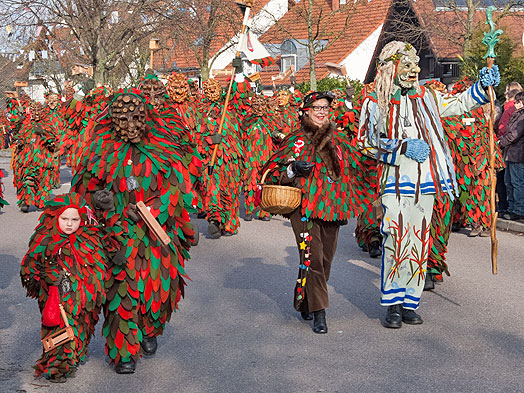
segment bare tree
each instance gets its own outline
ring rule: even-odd
[[[338,0],[332,0],[332,7],[328,7],[326,2],[322,0],[303,0],[294,4],[286,16],[280,19],[274,18],[274,27],[280,34],[277,35],[292,39],[295,44],[301,45],[307,48],[310,80],[312,90],[316,90],[317,86],[316,69],[317,69],[316,60],[317,56],[322,52],[326,50],[339,40],[344,38],[346,32],[354,12],[360,1],[348,1],[343,4]],[[307,36],[303,35],[304,26],[307,31]]]
[[[203,80],[208,79],[213,64],[220,55],[232,47],[235,42],[231,39],[239,33],[242,23],[242,14],[238,6],[231,0],[177,0],[173,13],[168,17],[171,22],[165,32],[168,37],[165,41],[165,48],[160,54],[163,58],[164,68],[169,68],[165,66],[169,59],[185,57],[189,63],[193,61],[199,65]]]
[[[402,39],[414,44],[420,49],[431,44],[431,40],[442,40],[458,48],[462,49],[465,56],[470,53],[475,32],[480,28],[485,21],[484,10],[491,5],[496,6],[495,23],[501,22],[508,17],[519,17],[514,11],[524,6],[524,0],[440,0],[416,2],[412,0],[396,0],[388,17],[389,28],[386,34],[386,39]]]
[[[40,25],[48,30],[52,48],[62,62],[65,58],[70,63],[81,63],[93,66],[95,83],[105,83],[112,78],[111,74],[136,53],[137,46],[145,41],[144,39],[160,29],[172,12],[167,3],[153,0],[8,0],[4,0],[0,12],[0,22],[4,25],[12,25],[14,29],[24,30],[26,37],[31,35]]]

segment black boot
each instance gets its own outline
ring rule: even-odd
[[[381,244],[377,241],[375,241],[371,243],[369,249],[369,254],[371,258],[376,258],[382,255],[382,251],[380,245]]]
[[[407,324],[415,325],[422,324],[423,322],[422,318],[413,310],[407,309],[402,308],[402,322],[406,323]]]
[[[25,203],[23,203],[19,205],[21,212],[26,213],[29,211],[29,206]]]
[[[326,324],[325,309],[313,312],[313,332],[319,334],[326,334],[328,331],[327,322]]]
[[[116,365],[115,369],[116,373],[121,374],[131,374],[135,372],[136,365],[135,360],[131,359],[127,362],[120,362]]]
[[[301,312],[301,315],[302,319],[308,321],[313,320],[313,313],[307,312]]]
[[[208,232],[209,238],[213,239],[217,239],[221,237],[221,230],[216,222],[212,221],[208,223]]]
[[[151,356],[155,354],[157,350],[158,345],[156,336],[152,337],[144,336],[142,341],[141,346],[143,353],[147,356]]]
[[[252,221],[253,217],[253,215],[251,214],[246,214],[244,218],[244,221]]]
[[[201,211],[197,214],[197,218],[201,219],[205,219],[207,216],[207,212],[203,211]]]
[[[399,304],[395,305],[393,305],[388,307],[385,318],[382,322],[383,326],[387,328],[400,328],[402,325],[402,306]]]
[[[427,273],[423,290],[425,291],[432,290],[435,288],[434,274],[432,273]]]

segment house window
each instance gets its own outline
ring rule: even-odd
[[[433,78],[431,77],[435,77],[435,58],[432,56],[427,56],[428,73],[428,77]]]
[[[297,67],[296,63],[297,57],[296,55],[282,55],[281,60],[281,72],[284,72],[291,67],[293,71],[296,71]]]
[[[284,72],[291,67],[293,67],[293,71],[297,71],[297,48],[295,44],[292,40],[286,40],[282,42],[280,49],[281,53],[281,72]]]
[[[449,63],[443,63],[442,66],[442,76],[445,77],[452,77],[453,75],[453,64]]]

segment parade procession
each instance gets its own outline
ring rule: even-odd
[[[393,391],[469,392],[524,392],[524,379],[518,365],[524,361],[524,313],[517,294],[522,282],[524,203],[524,5],[521,1],[409,0],[308,0],[52,1],[7,0],[0,7],[0,100],[0,392],[102,392],[125,391],[176,392],[370,392]]]

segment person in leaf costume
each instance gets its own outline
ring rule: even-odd
[[[372,192],[376,195],[357,217],[357,222],[354,235],[359,246],[364,252],[369,252],[370,257],[377,258],[382,254],[381,250],[382,236],[380,232],[381,214],[377,210],[378,186],[377,165],[371,160],[366,160],[363,164],[365,183],[371,186],[370,192]],[[345,93],[338,89],[332,92],[336,98],[331,104],[332,108],[330,115],[332,120],[336,122],[338,127],[345,130],[350,138],[354,146],[356,146],[356,138],[358,131],[358,127],[360,112],[364,98],[374,89],[374,83],[369,83],[364,88],[353,105],[354,89],[352,85],[348,85]]]
[[[210,79],[204,82],[204,93],[206,97],[201,106],[201,119],[198,129],[198,137],[201,142],[198,146],[199,151],[204,159],[204,167],[209,165],[215,148],[218,144],[216,159],[212,171],[204,169],[204,208],[207,212],[208,234],[211,239],[219,239],[222,235],[229,236],[236,234],[240,225],[239,219],[240,195],[243,180],[244,164],[242,157],[242,142],[238,137],[239,133],[235,131],[239,121],[233,119],[234,113],[227,111],[222,131],[218,133],[223,104],[220,100],[222,94],[220,86],[217,81]]]
[[[297,129],[299,121],[298,116],[298,106],[291,100],[295,98],[288,89],[282,89],[277,91],[275,95],[278,105],[275,112],[277,117],[278,131],[277,138],[282,139],[290,133]]]
[[[5,172],[1,169],[0,170],[0,209],[9,204],[4,198],[4,185],[2,179],[2,178],[6,176]]]
[[[42,375],[54,382],[64,382],[68,376],[73,376],[80,363],[86,359],[88,345],[93,335],[105,297],[104,284],[107,259],[103,231],[92,221],[92,213],[82,198],[76,192],[57,196],[54,200],[47,201],[45,209],[29,243],[29,249],[22,261],[20,274],[23,287],[27,290],[27,296],[37,299],[42,318],[41,338],[44,339],[64,328],[64,324],[59,312],[59,305],[63,306],[69,324],[73,329],[75,339],[63,343],[47,352],[43,351],[42,355],[34,367],[38,376]]]
[[[191,141],[198,143],[196,140],[196,135],[199,115],[197,102],[190,99],[190,87],[186,78],[183,74],[173,73],[168,77],[167,86],[167,93],[170,99],[170,107],[171,111],[180,117],[183,127],[188,133]]]
[[[76,166],[81,163],[84,154],[89,148],[96,121],[95,120],[105,108],[112,93],[112,89],[106,86],[101,86],[94,88],[94,80],[91,84],[89,79],[83,88],[85,95],[83,98],[78,95],[74,96],[64,104],[64,118],[69,124],[71,136],[70,138],[72,142],[70,149],[70,155],[69,164],[75,174]]]
[[[416,313],[426,278],[428,254],[431,248],[431,221],[435,199],[454,198],[456,190],[456,178],[440,117],[459,115],[488,102],[488,96],[484,89],[501,79],[497,67],[483,68],[480,73],[480,80],[460,95],[450,96],[418,85],[419,59],[413,46],[407,42],[393,41],[384,46],[379,56],[374,91],[365,98],[361,112],[358,139],[358,144],[362,151],[381,162],[382,167],[380,196],[384,214],[382,221],[383,246],[382,261],[381,305],[388,307],[382,323],[385,328],[400,328],[403,322],[409,324],[422,324],[422,318]]]
[[[154,110],[158,112],[159,120],[169,132],[166,136],[175,143],[183,152],[184,157],[189,161],[187,163],[190,176],[191,189],[186,189],[186,194],[184,198],[185,206],[188,212],[193,213],[202,211],[203,188],[202,183],[202,159],[193,140],[196,129],[196,127],[190,128],[186,119],[182,118],[178,113],[180,108],[177,108],[170,99],[165,86],[155,74],[147,74],[138,87],[142,92],[144,96],[148,98]],[[194,221],[192,224],[195,230],[195,241],[192,246],[198,245],[198,226]]]
[[[244,182],[244,191],[246,211],[245,220],[248,221],[252,220],[253,215],[264,221],[269,221],[271,217],[269,213],[255,206],[255,197],[261,177],[260,172],[261,167],[266,163],[273,153],[272,134],[275,130],[276,125],[268,113],[267,101],[263,95],[257,95],[252,98],[251,103],[252,108],[251,115],[242,124],[243,129],[242,131],[244,150],[244,160],[246,164],[246,168]]]
[[[141,354],[152,355],[157,351],[157,336],[161,335],[184,293],[185,279],[185,260],[189,259],[189,250],[194,234],[186,207],[186,198],[193,198],[187,192],[192,187],[188,164],[194,158],[170,139],[170,130],[139,89],[126,89],[118,91],[103,115],[98,118],[90,149],[84,156],[83,162],[72,182],[72,189],[83,195],[94,208],[99,221],[120,240],[120,248],[108,264],[108,279],[106,283],[107,301],[104,307],[105,320],[102,332],[106,339],[106,352],[114,364],[117,373],[127,374],[135,371],[136,363]],[[143,202],[171,241],[165,246],[137,212],[138,202]]]
[[[27,110],[31,101],[29,96],[23,93],[19,99],[12,97],[6,97],[6,108],[5,112],[9,122],[8,131],[9,135],[13,136],[18,133],[27,115]]]
[[[45,112],[56,140],[55,149],[53,156],[54,160],[53,165],[54,170],[53,173],[53,184],[54,188],[60,188],[60,153],[62,150],[62,144],[65,137],[65,131],[67,127],[59,111],[59,103],[60,103],[58,94],[49,91],[45,96],[46,103]]]
[[[327,333],[328,329],[325,316],[325,310],[328,306],[328,296],[327,283],[336,249],[339,227],[347,222],[350,218],[359,213],[372,196],[368,187],[358,188],[366,181],[361,176],[362,171],[361,162],[368,159],[355,149],[346,133],[337,129],[336,124],[329,122],[329,110],[333,97],[330,93],[314,92],[307,95],[299,112],[300,126],[284,139],[279,149],[263,168],[262,172],[269,170],[271,175],[266,178],[266,184],[290,184],[302,190],[302,204],[287,216],[291,221],[300,256],[299,273],[295,290],[294,306],[304,320],[313,320],[313,332],[320,334]]]
[[[49,199],[49,195],[55,184],[57,160],[54,154],[57,142],[56,131],[53,126],[41,103],[31,102],[29,110],[30,115],[25,119],[19,132],[14,138],[16,154],[13,161],[13,182],[17,191],[18,205],[22,212],[27,212],[32,205],[43,209],[45,201]]]

